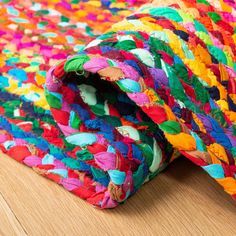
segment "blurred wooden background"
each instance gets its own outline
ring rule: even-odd
[[[22,165],[0,153],[0,236],[21,235],[41,235],[45,236],[52,235],[138,235],[222,235],[236,235],[236,204],[223,190],[219,185],[207,175],[204,171],[182,158],[174,162],[167,170],[145,185],[132,197],[124,204],[112,210],[100,210],[96,209],[56,184],[40,176],[28,167]]]

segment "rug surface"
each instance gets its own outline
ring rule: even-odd
[[[234,0],[199,0],[163,1],[121,0],[81,1],[77,0],[29,1],[17,1],[1,0],[0,5],[0,51],[0,150],[16,160],[32,168],[38,173],[58,183],[66,189],[100,208],[113,208],[133,194],[146,182],[154,177],[176,158],[182,155],[201,167],[224,188],[226,192],[236,199],[236,45],[236,13]]]

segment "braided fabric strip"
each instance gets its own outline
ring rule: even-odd
[[[131,13],[146,1],[125,1],[121,0],[115,1],[56,1],[22,1],[13,0],[0,2],[1,21],[0,40],[0,63],[1,67],[0,84],[0,150],[16,160],[32,168],[38,173],[60,184],[69,191],[89,201],[93,204],[101,206],[100,200],[104,194],[98,194],[109,182],[108,177],[95,168],[79,160],[75,161],[70,145],[64,140],[64,136],[52,117],[43,90],[47,70],[60,59],[66,58],[67,54],[76,52],[92,39],[106,30],[114,23],[119,21]],[[88,176],[96,173],[96,178],[92,179]]]
[[[161,171],[173,160],[182,154],[201,167],[225,189],[232,197],[236,197],[235,165],[236,147],[236,135],[235,54],[235,4],[230,0],[210,1],[202,0],[186,1],[155,1],[138,9],[136,8],[148,1],[120,1],[85,1],[75,2],[59,1],[34,3],[13,1],[1,4],[0,12],[5,17],[0,32],[1,64],[0,89],[0,149],[14,159],[31,167],[38,173],[60,184],[66,189],[100,208],[112,208],[123,202],[140,188],[142,184],[151,179]],[[123,16],[128,16],[122,21]],[[46,71],[47,79],[45,84]]]
[[[101,35],[76,56],[72,56],[51,69],[48,74],[46,95],[54,118],[66,136],[67,141],[87,151],[90,147],[98,144],[103,145],[105,152],[98,149],[93,149],[91,158],[103,171],[107,171],[113,187],[107,188],[112,200],[121,200],[115,198],[113,191],[120,188],[124,191],[131,191],[125,178],[131,179],[129,170],[116,164],[128,160],[119,151],[113,147],[111,153],[109,148],[112,142],[103,141],[104,132],[98,134],[88,127],[81,116],[81,111],[73,109],[76,104],[94,104],[83,97],[83,88],[79,83],[80,79],[85,83],[94,79],[96,74],[100,80],[110,82],[121,94],[125,93],[129,98],[147,114],[163,133],[174,149],[185,156],[205,170],[223,186],[226,192],[236,198],[235,161],[235,93],[235,54],[234,31],[232,25],[226,22],[228,15],[224,14],[208,3],[191,3],[192,8],[188,8],[188,1],[183,1],[181,9],[178,4],[161,7],[154,7],[154,3],[143,7],[136,13],[116,24],[105,34]],[[136,190],[135,177],[136,173],[145,181],[145,176],[140,174],[140,167],[145,174],[145,165],[139,164],[138,170],[133,175],[133,181],[130,185]],[[72,125],[71,118],[72,114],[76,114],[79,121],[75,126]],[[133,138],[132,132],[126,131],[121,134]],[[93,85],[100,89],[99,81],[95,81]],[[106,114],[112,115],[113,111],[108,109]],[[117,179],[122,179],[122,181],[116,184]],[[139,138],[136,143],[143,142]],[[159,130],[153,131],[162,134]],[[189,13],[194,12],[194,17]],[[88,87],[85,92],[89,93]],[[136,159],[135,154],[132,161]]]

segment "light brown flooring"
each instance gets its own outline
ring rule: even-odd
[[[0,236],[21,235],[70,235],[178,235],[236,235],[236,204],[208,175],[185,159],[176,160],[164,173],[162,173],[150,182],[144,185],[141,190],[124,204],[113,210],[99,210],[94,208],[56,184],[40,176],[28,167],[22,165],[11,159],[0,154]]]

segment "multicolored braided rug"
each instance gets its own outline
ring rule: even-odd
[[[113,208],[133,194],[146,182],[154,177],[176,158],[182,155],[201,167],[224,188],[226,192],[236,199],[236,46],[236,3],[232,0],[180,0],[130,1],[118,0],[80,0],[27,1],[2,0],[0,4],[0,140],[0,150],[12,158],[32,168],[38,173],[54,181],[73,193],[100,208]]]

